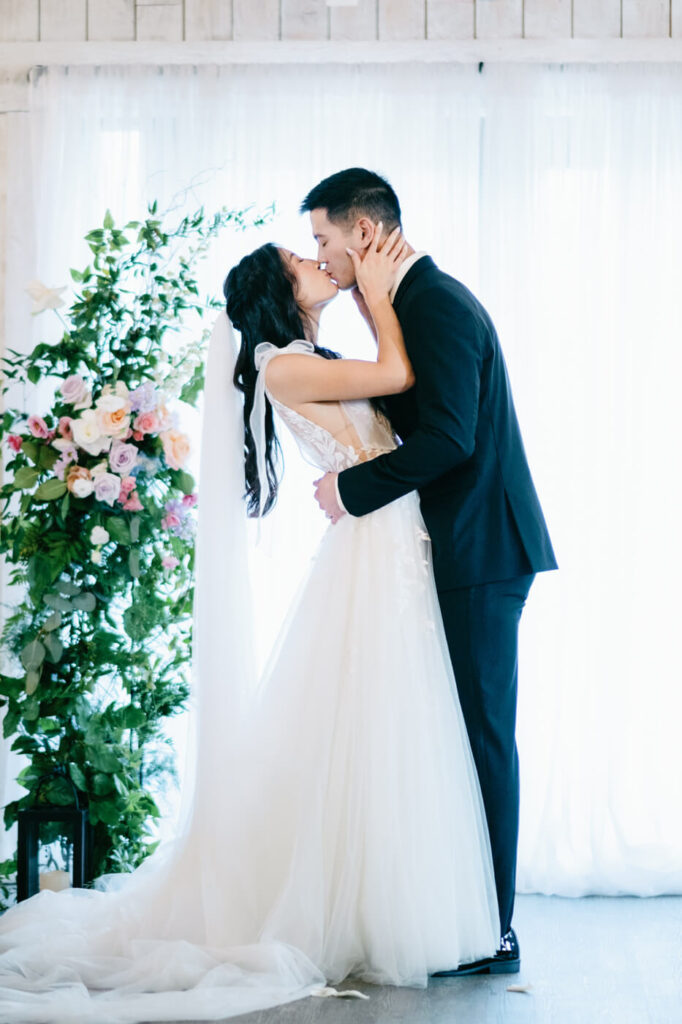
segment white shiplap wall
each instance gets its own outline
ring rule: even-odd
[[[0,42],[113,41],[288,41],[374,41],[399,42],[429,40],[516,39],[558,39],[665,38],[682,35],[682,0],[358,0],[354,7],[329,7],[325,0],[0,0]]]

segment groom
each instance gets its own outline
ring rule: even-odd
[[[440,270],[426,253],[411,250],[401,267],[391,297],[417,381],[410,391],[384,399],[391,422],[403,443],[396,450],[338,473],[328,473],[317,483],[316,500],[334,523],[344,514],[365,515],[417,488],[422,512],[431,539],[435,579],[459,696],[479,777],[490,836],[500,916],[501,938],[497,955],[443,974],[514,973],[520,969],[520,951],[512,923],[514,900],[519,814],[519,768],[515,738],[518,622],[536,572],[558,568],[526,458],[500,344],[489,314],[465,286]],[[341,289],[350,289],[363,315],[368,319],[347,247],[364,255],[381,221],[385,235],[402,222],[398,198],[387,180],[368,170],[353,167],[330,176],[311,189],[300,209],[310,213],[319,258]]]

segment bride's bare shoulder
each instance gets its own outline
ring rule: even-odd
[[[302,377],[307,376],[312,368],[310,364],[319,360],[311,360],[310,355],[299,353],[281,353],[270,358],[264,370],[267,390],[278,400],[285,402],[293,397],[300,387]]]

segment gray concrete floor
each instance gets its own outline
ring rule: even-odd
[[[432,980],[427,990],[382,988],[346,981],[340,988],[359,988],[370,996],[370,1001],[309,998],[279,1008],[232,1018],[233,1024],[613,1024],[682,1024],[682,897],[636,898],[568,898],[533,896],[517,896],[514,924],[523,954],[520,974]],[[530,986],[529,992],[508,992],[509,984]]]

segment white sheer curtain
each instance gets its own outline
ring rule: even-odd
[[[522,620],[518,733],[522,779],[519,890],[562,894],[682,892],[682,781],[677,736],[682,708],[676,589],[681,570],[679,453],[682,312],[677,296],[682,232],[682,68],[676,66],[498,67],[423,66],[50,69],[34,73],[31,164],[36,185],[32,192],[21,160],[10,188],[8,345],[18,347],[31,341],[27,301],[21,290],[28,272],[52,286],[67,283],[67,270],[88,260],[81,237],[110,207],[117,219],[136,218],[151,197],[163,206],[278,204],[271,227],[223,239],[205,270],[204,283],[217,294],[229,265],[268,237],[311,255],[315,251],[306,220],[295,212],[303,195],[321,176],[357,163],[386,173],[402,198],[406,235],[481,296],[500,330],[530,462],[560,563],[560,572],[538,576]],[[324,524],[313,503],[308,474],[287,445],[287,477],[280,508],[266,529],[257,567],[263,655]],[[342,296],[324,317],[324,343],[348,355],[372,351],[349,302]],[[27,268],[26,241],[37,251],[36,268]]]

